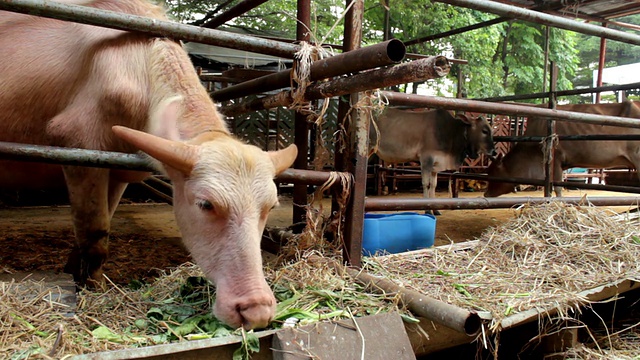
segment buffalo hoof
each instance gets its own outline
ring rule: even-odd
[[[69,257],[64,269],[65,274],[66,273],[72,274],[76,283],[80,287],[85,287],[98,290],[106,289],[106,283],[103,274],[102,265],[107,256],[88,255],[76,247],[69,256]]]

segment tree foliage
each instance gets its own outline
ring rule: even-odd
[[[448,57],[467,60],[468,64],[454,64],[450,75],[444,80],[428,81],[426,85],[432,93],[452,95],[457,92],[458,74],[462,80],[462,91],[468,98],[478,98],[539,92],[548,87],[548,72],[545,80],[544,61],[545,41],[547,30],[545,26],[516,20],[510,20],[456,35],[408,46],[408,52],[429,55],[444,55]],[[494,19],[495,15],[435,2],[388,0],[391,36],[406,41],[448,31]],[[569,89],[579,85],[589,85],[591,81],[591,71],[597,63],[599,44],[598,38],[559,29],[551,28],[549,32],[549,60],[558,66],[558,90]],[[237,28],[250,32],[258,30],[262,33],[291,39],[295,38],[297,3],[289,0],[271,0],[224,25]],[[346,0],[313,0],[312,4],[312,25],[310,30],[313,40],[331,44],[342,44],[343,26],[342,17]],[[174,19],[187,23],[200,24],[237,4],[240,0],[164,0]],[[383,40],[385,9],[385,0],[366,2],[363,23],[363,45],[375,44]],[[626,64],[640,58],[640,48],[616,42],[610,40],[607,44],[607,66]],[[640,16],[633,16],[620,20],[639,24]],[[407,86],[406,91],[415,88]]]
[[[576,48],[579,52],[580,56],[579,69],[577,76],[573,83],[577,86],[591,86],[592,82],[592,71],[597,70],[598,66],[601,39],[597,37],[583,34],[578,34]],[[607,40],[605,46],[606,50],[605,55],[605,67],[610,67],[635,63],[640,61],[640,47],[612,40]],[[617,19],[617,21],[633,24],[640,24],[640,15],[633,15]],[[628,29],[611,26],[617,30],[628,31],[633,31]]]
[[[504,21],[504,22],[451,36],[411,46],[408,51],[431,55],[441,54],[467,60],[469,64],[453,67],[452,79],[461,71],[463,92],[469,97],[476,98],[539,92],[543,90],[545,29],[540,25],[517,21]],[[393,0],[390,7],[392,32],[394,36],[401,40],[406,41],[468,26],[494,19],[495,15],[441,3],[402,2]],[[550,59],[559,65],[558,89],[571,88],[571,80],[577,65],[577,55],[572,47],[575,41],[575,35],[570,32],[554,29],[550,33]],[[454,83],[448,91],[453,92]]]

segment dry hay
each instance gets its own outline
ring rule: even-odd
[[[612,211],[587,205],[571,205],[558,202],[551,202],[540,206],[525,205],[518,210],[514,219],[501,225],[487,230],[479,239],[478,245],[469,250],[455,251],[449,246],[426,251],[368,258],[365,268],[368,272],[389,278],[402,286],[408,287],[440,300],[466,309],[490,312],[493,318],[490,328],[493,332],[499,332],[501,321],[510,315],[530,309],[556,309],[561,317],[587,301],[579,292],[622,279],[640,279],[640,240],[638,236],[638,225],[614,220]]]
[[[76,312],[68,314],[69,308],[50,300],[58,290],[47,287],[43,282],[0,283],[0,358],[22,359],[33,358],[63,358],[74,355],[182,341],[241,334],[241,330],[233,330],[218,322],[211,314],[211,306],[215,299],[214,290],[196,265],[186,264],[163,275],[151,284],[134,289],[111,284],[106,292],[83,291],[79,294]],[[276,318],[269,328],[281,328],[284,322],[305,324],[316,321],[369,315],[398,309],[395,297],[366,293],[362,287],[346,276],[337,275],[334,269],[326,263],[310,260],[318,257],[305,257],[274,268],[266,268],[266,276],[278,299]]]
[[[580,360],[637,360],[640,347],[640,333],[632,332],[622,336],[620,335],[612,337],[606,340],[608,345],[603,347],[599,346],[580,344],[562,353],[555,354],[565,359]]]
[[[620,304],[616,303],[616,308],[623,305],[622,311],[616,311],[610,319],[600,318],[600,322],[597,321],[588,328],[583,324],[588,336],[584,341],[561,353],[553,354],[560,358],[582,360],[607,360],[612,359],[625,360],[640,359],[640,311],[637,307],[637,300],[628,298]]]

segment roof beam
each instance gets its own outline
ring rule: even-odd
[[[207,28],[214,29],[226,23],[226,22],[246,13],[251,10],[268,1],[269,0],[244,0],[224,12],[201,25],[203,27]]]
[[[640,36],[617,30],[610,29],[599,26],[568,19],[522,8],[486,0],[435,0],[452,5],[464,7],[486,12],[493,13],[505,17],[510,17],[525,21],[533,22],[582,33],[589,35],[605,38],[635,45],[640,45]]]

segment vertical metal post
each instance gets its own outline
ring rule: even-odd
[[[553,189],[551,184],[554,176],[554,154],[555,150],[554,143],[552,136],[556,134],[556,121],[550,118],[547,123],[547,137],[546,146],[543,150],[546,155],[545,170],[545,176],[544,197],[550,197]],[[550,80],[549,103],[548,105],[550,109],[556,109],[556,103],[557,67],[555,62],[551,62],[550,71]]]
[[[543,74],[543,85],[542,92],[546,92],[547,78],[549,59],[549,55],[550,33],[550,27],[547,25],[545,25],[545,35],[544,46],[545,50],[544,57],[544,62],[543,67],[544,65]]]
[[[598,71],[597,82],[596,86],[601,88],[603,81],[603,74],[605,62],[606,52],[606,38],[601,36],[600,43],[600,47],[598,67]],[[597,92],[595,99],[596,104],[600,103],[601,99],[601,92]],[[607,23],[603,23],[602,26],[607,28]]]
[[[364,218],[364,207],[366,191],[368,139],[369,122],[367,117],[363,116],[362,110],[351,112],[348,130],[348,138],[350,139],[348,159],[350,159],[347,165],[348,169],[354,176],[354,181],[346,214],[344,238],[345,242],[344,251],[344,258],[351,266],[361,266],[362,241]],[[353,3],[345,18],[345,31],[344,41],[345,49],[353,50],[360,47],[362,35],[362,22],[364,10],[364,0],[346,0],[346,7]],[[360,98],[360,94],[351,94],[351,103],[356,104]]]
[[[383,32],[384,30],[383,38],[385,41],[391,39],[390,19],[390,15],[389,6],[390,0],[384,0],[384,17]]]
[[[296,111],[294,121],[294,141],[298,149],[297,157],[294,163],[294,168],[299,169],[308,170],[309,134],[309,128],[306,117],[302,114]],[[305,206],[308,202],[307,191],[307,184],[295,183],[293,189],[293,224],[298,227],[304,228],[304,220],[306,213]],[[297,33],[296,37],[298,41],[309,41],[310,37],[309,31],[311,18],[310,17],[310,0],[298,0],[297,3]]]

